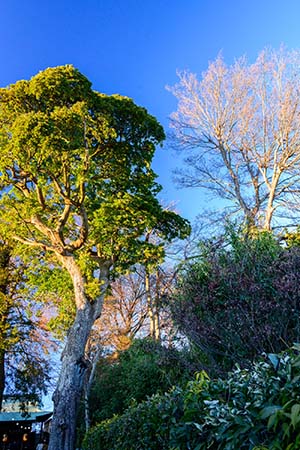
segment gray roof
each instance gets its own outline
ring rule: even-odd
[[[52,413],[51,411],[38,411],[36,412],[30,412],[26,413],[20,412],[1,412],[0,415],[0,422],[9,422],[13,421],[18,422],[24,421],[29,422],[27,421],[34,422],[42,422],[46,420],[51,417]]]

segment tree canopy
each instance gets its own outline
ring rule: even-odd
[[[118,96],[109,97],[92,91],[90,82],[71,66],[47,69],[28,81],[22,81],[0,90],[1,109],[0,118],[1,122],[0,137],[1,151],[0,166],[2,184],[9,187],[2,192],[2,204],[6,206],[2,223],[16,239],[26,244],[56,253],[79,250],[88,245],[96,257],[128,262],[143,247],[137,238],[147,226],[159,227],[171,237],[173,230],[165,218],[175,217],[167,211],[159,217],[152,213],[161,209],[155,196],[161,188],[155,182],[155,175],[150,167],[156,144],[164,139],[163,129],[145,109],[136,106],[130,99]],[[82,251],[81,258],[86,259]]]
[[[164,210],[157,199],[157,195],[161,188],[155,181],[156,175],[150,167],[156,145],[161,144],[165,136],[162,126],[143,108],[136,105],[129,98],[116,95],[108,96],[92,90],[90,81],[71,65],[47,69],[28,81],[23,80],[0,90],[0,182],[2,187],[0,210],[1,232],[20,244],[23,249],[38,249],[42,264],[53,264],[53,257],[70,275],[73,285],[76,310],[75,320],[69,331],[65,349],[62,356],[62,367],[54,398],[55,406],[50,446],[51,450],[72,448],[74,441],[76,410],[86,364],[84,357],[85,346],[92,326],[101,313],[103,300],[112,272],[123,270],[137,261],[150,263],[159,261],[163,256],[163,246],[151,244],[144,239],[146,229],[154,230],[166,239],[185,236],[189,231],[189,223],[173,212]]]

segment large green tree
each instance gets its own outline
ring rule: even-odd
[[[47,257],[55,258],[69,274],[73,284],[76,315],[67,337],[63,353],[61,370],[54,396],[54,412],[49,450],[70,450],[74,448],[75,420],[86,365],[85,346],[94,322],[101,314],[103,298],[110,281],[110,273],[123,269],[138,261],[158,260],[163,254],[163,248],[146,242],[142,237],[146,229],[155,229],[167,239],[185,235],[188,230],[188,223],[172,212],[163,210],[156,197],[161,187],[155,182],[155,175],[150,166],[156,146],[164,140],[163,128],[144,108],[136,106],[130,99],[116,95],[107,96],[92,90],[90,81],[71,65],[47,69],[27,81],[23,80],[0,90],[0,166],[2,187],[1,228],[23,247],[39,249],[41,261],[47,264]]]

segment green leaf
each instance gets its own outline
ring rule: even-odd
[[[296,427],[296,426],[300,421],[300,404],[296,404],[292,406],[291,411],[291,421],[294,428]]]
[[[282,407],[277,405],[272,405],[264,408],[260,411],[260,415],[261,419],[266,419],[274,414],[275,414],[279,411],[282,410]]]
[[[268,357],[272,364],[275,370],[279,370],[278,369],[280,362],[280,357],[279,359],[278,355],[269,353],[268,356]]]

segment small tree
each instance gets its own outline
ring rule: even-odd
[[[156,197],[161,187],[155,183],[155,175],[150,167],[156,144],[161,143],[164,138],[163,128],[145,109],[137,106],[128,98],[117,96],[106,96],[91,89],[91,83],[78,71],[69,65],[45,70],[28,81],[21,81],[0,90],[0,166],[2,190],[1,227],[25,248],[39,249],[41,259],[47,260],[47,256],[55,257],[63,269],[68,272],[73,284],[76,315],[67,337],[65,348],[62,354],[62,366],[54,397],[54,411],[49,450],[70,450],[74,447],[76,413],[85,371],[87,365],[84,356],[85,346],[93,324],[101,313],[104,295],[109,284],[111,271],[121,270],[140,260],[159,259],[163,253],[162,248],[150,244],[141,239],[146,228],[155,228],[167,238],[183,235],[188,231],[187,223],[174,213],[162,209]]]
[[[279,51],[265,50],[260,53],[255,63],[248,65],[244,57],[228,67],[220,56],[210,65],[199,82],[196,75],[185,72],[179,74],[180,81],[171,90],[178,100],[178,110],[170,117],[180,149],[187,155],[185,159],[188,169],[177,171],[178,182],[184,187],[199,187],[207,189],[216,197],[226,199],[235,211],[240,211],[250,226],[255,224],[268,230],[272,228],[273,218],[290,215],[287,206],[294,201],[299,191],[299,174],[300,154],[299,149],[300,127],[300,105],[299,100],[300,78],[300,51],[287,52],[282,47]]]

